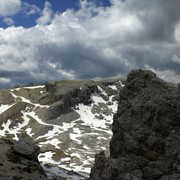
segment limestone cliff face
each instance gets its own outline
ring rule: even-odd
[[[110,157],[106,157],[104,153],[102,152],[96,156],[95,163],[91,171],[90,179],[95,180],[123,180],[127,179],[138,180],[159,180],[180,179],[180,89],[175,85],[171,85],[161,80],[151,71],[136,70],[128,74],[126,86],[120,91],[118,110],[114,117],[112,126],[113,136],[110,143]]]

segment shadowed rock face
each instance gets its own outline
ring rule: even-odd
[[[25,158],[33,161],[37,161],[38,163],[38,156],[40,152],[40,150],[39,146],[36,145],[31,142],[24,139],[25,138],[21,138],[16,142],[15,142],[12,148],[13,152],[18,155]]]
[[[45,114],[44,119],[46,120],[50,120],[58,118],[60,115],[65,114],[71,114],[72,110],[71,107],[73,107],[79,103],[82,103],[86,105],[91,104],[90,98],[91,94],[98,91],[97,85],[92,81],[88,80],[90,81],[71,81],[51,82],[46,83],[46,92],[48,93],[46,97],[42,97],[44,101],[46,98],[46,101],[51,102],[51,106]],[[75,114],[71,115],[74,116],[74,115]]]
[[[45,180],[48,178],[47,177],[44,172],[37,159],[38,157],[39,151],[39,147],[33,144],[33,143],[22,138],[18,141],[13,141],[6,138],[7,139],[0,139],[0,157],[1,155],[0,162],[0,180],[15,180],[22,179],[35,180],[33,179],[40,180]]]
[[[179,88],[164,82],[155,76],[154,72],[148,71],[136,70],[128,74],[126,86],[120,91],[118,110],[114,117],[112,128],[113,134],[110,144],[110,157],[105,157],[105,155],[102,151],[100,154],[96,155],[95,164],[91,171],[90,179],[95,180],[145,180],[159,180],[180,179],[180,92]]]

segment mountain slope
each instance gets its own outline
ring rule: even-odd
[[[95,81],[72,81],[48,82],[44,85],[21,87],[8,90],[0,90],[0,137],[6,137],[18,140],[21,136],[32,140],[33,142],[41,147],[41,152],[38,158],[49,177],[59,176],[71,179],[83,179],[89,177],[90,170],[93,162],[95,153],[97,153],[102,150],[108,150],[109,142],[112,135],[110,126],[112,122],[113,116],[117,109],[118,92],[122,87],[125,80],[123,79],[105,79],[107,80]]]

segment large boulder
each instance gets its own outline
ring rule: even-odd
[[[95,164],[91,171],[90,179],[95,180],[123,180],[127,179],[138,180],[164,180],[172,179],[176,180],[180,179],[180,103],[180,92],[177,86],[168,84],[157,77],[152,71],[135,70],[128,74],[126,86],[120,91],[118,110],[116,115],[115,114],[112,126],[113,136],[110,143],[110,157],[106,157],[104,153],[101,153],[96,156]]]
[[[18,141],[17,142],[6,138],[7,139],[0,139],[0,156],[1,154],[0,163],[0,180],[18,180],[22,179],[33,180],[46,180],[48,179],[40,164],[37,159],[38,157],[39,152],[39,148],[37,146],[30,142],[22,138]]]
[[[25,138],[20,138],[19,141],[15,142],[12,148],[14,153],[19,155],[20,156],[30,160],[38,161],[38,154],[40,153],[40,149],[39,146],[38,146],[34,144],[30,141],[23,139]]]

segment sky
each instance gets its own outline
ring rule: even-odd
[[[85,79],[126,76],[132,69],[150,69],[167,81],[175,82],[179,82],[180,76],[180,0],[153,0],[149,1],[145,0],[53,0],[0,0],[0,88],[12,87],[16,84],[24,85],[30,82],[35,83],[42,83],[49,80]]]

